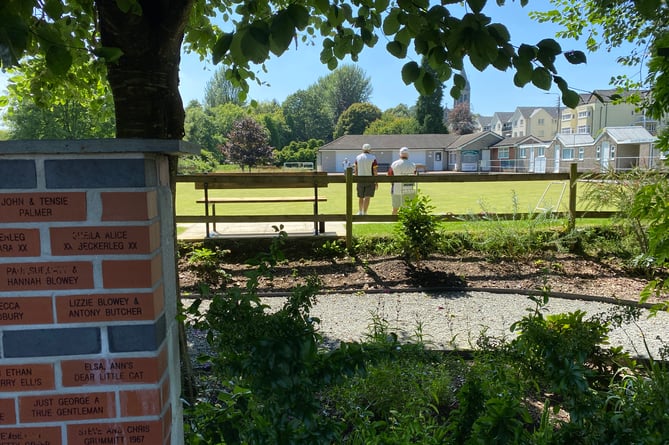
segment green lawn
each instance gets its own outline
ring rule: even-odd
[[[452,183],[419,183],[419,191],[429,196],[436,213],[474,214],[482,211],[504,213],[516,211],[520,213],[530,212],[539,207],[556,209],[564,184],[550,181],[511,181],[505,182]],[[226,204],[217,206],[217,214],[241,215],[301,213],[308,214],[312,211],[312,203],[268,204]],[[204,215],[204,204],[197,204],[195,200],[203,198],[203,190],[195,190],[193,184],[178,183],[177,188],[176,210],[178,215]],[[222,190],[210,190],[210,196],[248,197],[253,196],[309,196],[313,193],[311,189],[237,189],[228,191]],[[319,212],[326,214],[345,214],[345,184],[330,184],[327,188],[319,189],[320,195],[327,197],[327,202],[319,203]],[[391,213],[390,184],[380,184],[375,197],[370,205],[369,212],[373,216]],[[568,185],[565,185],[564,195],[559,204],[559,210],[566,211],[568,203]],[[353,209],[357,212],[357,198],[354,197]],[[581,210],[586,208],[582,202],[576,206]],[[544,200],[540,203],[541,195],[547,191]]]

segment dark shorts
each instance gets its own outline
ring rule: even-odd
[[[357,183],[357,194],[358,198],[373,197],[374,197],[376,186],[374,183]]]

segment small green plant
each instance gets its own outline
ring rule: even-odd
[[[206,247],[201,247],[193,250],[187,257],[187,262],[189,266],[198,276],[204,285],[216,287],[226,283],[230,276],[226,271],[221,268],[220,264],[224,256],[230,253],[230,251],[217,248],[213,250]]]
[[[399,245],[406,260],[410,262],[416,262],[417,266],[420,266],[421,261],[437,250],[440,242],[440,220],[434,213],[434,207],[431,203],[429,197],[419,192],[412,200],[406,201],[405,205],[398,210],[398,220],[395,231]]]

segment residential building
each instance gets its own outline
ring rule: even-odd
[[[581,94],[579,105],[575,108],[564,109],[561,114],[560,129],[560,134],[589,134],[596,137],[605,127],[638,126],[642,126],[653,136],[662,128],[663,123],[647,118],[642,111],[637,109],[636,105],[628,103],[616,103],[615,99],[621,95],[614,89],[596,90],[591,93]]]
[[[571,163],[577,163],[579,171],[605,171],[612,169],[619,171],[629,170],[635,167],[650,168],[659,168],[663,154],[655,146],[657,138],[649,133],[645,128],[637,126],[627,126],[623,127],[604,127],[595,138],[587,134],[558,134],[546,150],[546,158],[549,172],[568,172]]]
[[[506,137],[512,137],[512,119],[514,115],[514,112],[495,112],[492,117],[491,124],[491,131],[501,136]]]
[[[551,139],[556,133],[558,128],[558,114],[559,112],[557,107],[517,107],[511,119],[512,127],[511,137],[535,136],[543,140]]]

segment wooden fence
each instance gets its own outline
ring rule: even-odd
[[[179,175],[175,177],[175,182],[192,183],[203,189],[206,197],[209,189],[217,188],[238,189],[271,187],[275,188],[314,187],[314,212],[310,214],[293,214],[283,213],[279,216],[282,222],[313,222],[315,227],[330,222],[345,222],[347,248],[352,248],[352,228],[354,222],[392,222],[398,220],[396,215],[355,215],[353,209],[353,204],[357,201],[354,184],[369,182],[386,183],[407,182],[407,176],[388,176],[360,177],[354,176],[350,167],[344,175],[331,175],[321,172],[261,173],[240,173],[189,175]],[[411,182],[421,183],[481,182],[526,181],[568,181],[568,211],[551,213],[557,217],[566,217],[570,228],[574,227],[576,219],[586,216],[590,218],[609,217],[615,212],[576,211],[577,181],[581,174],[577,172],[576,164],[572,164],[569,173],[528,173],[524,174],[512,173],[456,173],[419,175],[411,177]],[[208,225],[218,223],[232,223],[277,222],[277,214],[249,215],[230,215],[210,214],[206,200],[200,200],[205,206],[205,215],[175,215],[176,223],[204,223]],[[329,183],[344,183],[346,198],[345,212],[340,214],[324,214],[318,212],[318,203],[319,191],[327,187]],[[505,214],[501,213],[472,215],[449,214],[438,215],[443,221],[459,221],[476,217],[483,219],[493,217],[498,220],[517,218],[523,213]]]

